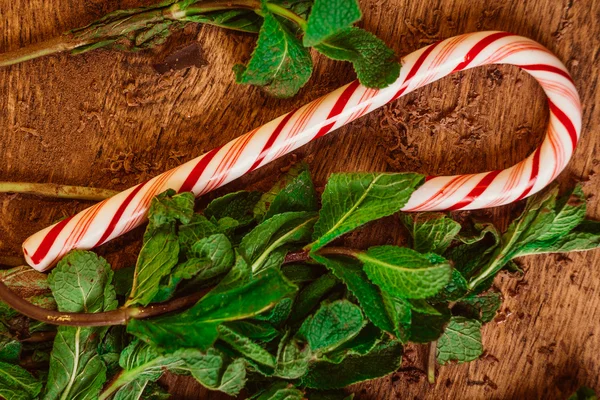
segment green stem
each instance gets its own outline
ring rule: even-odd
[[[42,42],[27,46],[23,48],[10,52],[0,54],[0,67],[8,66],[48,55],[72,50],[78,47],[90,44],[90,42],[84,39],[77,39],[69,34],[64,34],[64,35]]]
[[[506,256],[502,251],[496,256],[494,257],[488,266],[483,269],[468,282],[467,286],[469,290],[472,290],[489,278],[497,273],[506,263],[504,260]]]
[[[435,373],[436,361],[437,345],[437,341],[432,341],[429,346],[428,363],[427,368],[428,382],[431,384],[435,384]]]
[[[119,192],[107,189],[64,185],[48,183],[5,182],[0,182],[0,193],[16,193],[29,194],[47,197],[68,199],[87,200],[100,201],[113,196]]]

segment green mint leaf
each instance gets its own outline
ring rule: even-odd
[[[279,326],[288,319],[292,310],[293,302],[292,298],[284,298],[279,302],[272,308],[263,313],[256,316],[256,319],[268,322],[275,326]]]
[[[428,343],[437,340],[442,334],[447,323],[450,321],[451,315],[447,308],[438,307],[438,311],[440,311],[440,315],[424,314],[412,311],[410,339],[411,342],[420,343]]]
[[[324,297],[328,294],[339,284],[339,280],[332,274],[326,274],[307,285],[300,291],[295,300],[293,306],[288,322],[292,324],[300,322],[316,308]]]
[[[158,350],[139,340],[134,340],[122,351],[119,361],[120,366],[123,370],[111,384],[109,388],[119,388],[114,397],[117,400],[135,400],[140,399],[150,383],[158,380],[162,375],[165,370],[177,370],[186,368],[186,360],[189,358],[203,357],[204,355],[198,351],[194,350],[182,350],[169,354],[162,354]]]
[[[461,273],[457,270],[453,268],[450,280],[437,294],[429,298],[428,300],[433,303],[439,303],[455,301],[459,300],[467,294],[469,290],[467,281]]]
[[[262,87],[267,93],[275,97],[286,98],[295,95],[299,90],[309,79],[312,73],[312,60],[309,52],[287,27],[270,13],[266,13],[263,24],[260,30],[256,47],[247,66],[237,65],[234,69],[236,73],[236,82],[246,84],[250,84]]]
[[[167,224],[157,228],[153,228],[153,224],[148,226],[144,239],[144,243],[137,260],[132,288],[129,298],[126,304],[128,306],[134,304],[146,305],[150,303],[159,291],[161,279],[170,274],[172,269],[178,263],[179,257],[179,244],[174,224]]]
[[[113,273],[109,264],[103,258],[99,257],[93,252],[77,250],[69,253],[60,261],[48,277],[48,282],[60,311],[67,312],[83,312],[92,313],[115,309],[117,305],[116,296],[112,283]]]
[[[107,376],[112,376],[117,373],[120,368],[119,363],[120,354],[126,346],[128,341],[125,328],[124,326],[114,326],[109,328],[107,332],[98,347],[98,352],[107,368]]]
[[[277,181],[270,190],[262,194],[259,200],[254,207],[254,218],[260,221],[267,219],[276,214],[289,211],[317,211],[317,204],[316,193],[311,193],[310,187],[312,186],[312,192],[314,192],[314,185],[307,170],[307,165],[304,163],[300,163],[291,167],[286,174]],[[275,200],[281,194],[281,196],[277,201],[278,205],[272,208]],[[299,175],[306,173],[302,178],[298,179]],[[280,193],[285,190],[285,195]],[[307,198],[300,198],[304,195]],[[268,211],[270,216],[266,216]],[[314,207],[312,202],[314,198]]]
[[[361,330],[366,324],[360,307],[346,300],[340,300],[332,303],[322,305],[315,314],[307,318],[300,328],[299,333],[308,343],[312,351],[323,353],[333,350],[358,335]]]
[[[225,324],[226,327],[243,336],[262,343],[266,343],[270,342],[279,336],[279,333],[268,321],[256,320],[233,321]]]
[[[194,214],[188,224],[182,225],[179,228],[178,236],[181,254],[186,256],[190,253],[192,245],[193,245],[200,240],[219,232],[218,226],[209,221],[205,216],[198,214]]]
[[[305,375],[308,370],[309,361],[311,356],[310,348],[309,347],[299,343],[299,340],[293,336],[292,336],[288,330],[279,344],[274,375],[275,376],[290,380],[298,379]]]
[[[483,352],[483,348],[481,340],[481,321],[469,319],[460,316],[456,316],[451,318],[445,329],[444,334],[438,339],[437,346],[437,360],[442,366],[450,361],[455,361],[462,363],[477,359]]]
[[[432,252],[438,254],[443,254],[452,242],[461,229],[461,225],[444,214],[440,213],[416,213],[414,214],[402,214],[401,219],[411,235],[413,239],[413,249],[422,253]]]
[[[190,309],[180,314],[148,320],[133,320],[128,325],[128,332],[147,342],[151,342],[162,348],[175,350],[181,348],[196,348],[205,350],[213,344],[218,335],[217,327],[222,323],[250,318],[272,307],[283,298],[293,294],[297,288],[285,280],[278,270],[269,270],[242,286],[219,292],[211,292]]]
[[[480,320],[484,323],[490,322],[494,318],[502,303],[502,294],[491,291],[489,292],[477,295],[472,295],[462,298],[457,305],[465,309],[469,315],[476,319]]]
[[[309,47],[313,47],[319,44],[328,38],[351,26],[356,22],[361,19],[362,15],[359,4],[356,0],[315,0],[309,17],[307,22],[307,26],[303,41],[304,46]]]
[[[364,263],[364,270],[371,280],[384,290],[398,297],[419,299],[434,295],[447,284],[451,276],[451,265],[442,257],[432,253],[426,254],[421,254],[410,249],[392,246],[371,247],[366,253],[360,253],[356,256]]]
[[[371,88],[384,88],[394,83],[398,78],[400,74],[400,65],[393,50],[392,50],[380,39],[371,33],[361,29],[353,27],[349,27],[342,30],[327,39],[323,42],[315,46],[318,51],[331,59],[351,62],[361,84]]]
[[[172,396],[168,392],[156,383],[150,381],[146,386],[142,394],[141,398],[145,400],[167,400]]]
[[[408,343],[411,333],[412,310],[406,301],[403,299],[395,297],[386,292],[382,292],[381,294],[388,314],[393,322],[394,332],[398,339],[403,343]]]
[[[196,15],[188,15],[183,19],[186,21],[211,25],[233,30],[252,33],[258,33],[263,19],[253,10],[225,10]]]
[[[269,387],[258,395],[254,400],[301,400],[305,399],[304,392],[294,387],[289,382],[281,381],[277,381],[269,386]]]
[[[195,354],[190,357],[183,356],[186,362],[186,368],[198,382],[209,389],[225,393],[231,396],[235,396],[242,390],[246,383],[246,364],[244,360],[240,358],[230,361],[223,353],[211,347],[205,354]]]
[[[251,266],[252,271],[255,273],[265,268],[270,256],[284,245],[292,243],[305,243],[310,239],[313,225],[316,219],[315,213],[311,212],[289,212],[276,215],[260,224],[244,237],[241,242],[239,250],[241,254]],[[279,258],[282,262],[285,254],[279,254]]]
[[[128,297],[132,287],[135,273],[135,266],[131,266],[129,267],[121,268],[114,271],[114,276],[113,281],[116,293],[119,296]]]
[[[380,329],[390,333],[394,333],[394,323],[389,315],[379,288],[370,282],[360,263],[349,257],[345,257],[327,258],[313,253],[312,258],[316,261],[324,265],[340,280],[344,283],[356,298],[364,311],[367,318]]]
[[[107,328],[94,328],[59,326],[51,354],[48,382],[44,400],[60,399],[95,399],[106,380],[106,366],[97,351]],[[73,251],[62,259],[47,278],[60,311],[67,312],[86,312],[90,313],[114,310],[117,306],[116,294],[112,285],[113,272],[107,262],[93,253],[85,251]]]
[[[204,215],[211,221],[219,221],[223,219],[232,219],[238,222],[240,227],[246,226],[254,221],[253,209],[260,198],[261,194],[260,192],[237,191],[239,192],[230,193],[214,200],[210,203],[204,211]]]
[[[314,228],[312,251],[317,250],[336,238],[357,228],[371,221],[388,216],[400,210],[406,203],[415,189],[422,184],[424,178],[421,174],[401,173],[396,174],[384,173],[352,173],[348,174],[332,174],[326,186],[322,198],[322,208],[319,215],[319,219]]]
[[[243,355],[246,358],[268,367],[275,368],[275,357],[262,347],[247,337],[224,325],[220,325],[218,328],[219,334],[219,339],[225,342],[232,348]]]
[[[491,224],[486,224],[476,223],[474,227],[474,231],[463,234],[461,233],[457,238],[465,244],[454,247],[443,255],[454,262],[454,267],[465,279],[469,279],[477,271],[484,265],[488,263],[492,255],[500,245],[501,239],[501,234],[496,227]],[[453,274],[453,278],[449,284],[456,283],[460,288],[460,278]]]
[[[372,351],[365,355],[359,356],[352,355],[347,357],[340,363],[336,364],[325,361],[316,361],[311,363],[307,374],[301,378],[301,383],[308,388],[323,389],[333,389],[342,388],[349,385],[360,382],[385,376],[397,370],[401,364],[403,349],[401,344],[395,341],[388,341],[377,345]]]
[[[526,251],[531,252],[530,254],[540,254],[544,252],[562,252],[581,251],[594,249],[600,247],[600,222],[597,221],[585,220],[578,226],[569,233],[551,244],[547,244],[546,246],[536,246],[537,242],[527,246]]]
[[[281,270],[286,278],[292,282],[296,284],[302,284],[309,283],[317,279],[326,273],[328,271],[325,269],[313,264],[286,264],[281,267]]]
[[[222,292],[238,287],[242,286],[246,284],[251,280],[252,276],[252,272],[248,264],[243,257],[236,253],[236,257],[234,266],[231,269],[212,291],[213,293],[217,293]]]
[[[0,397],[12,400],[32,400],[37,398],[42,389],[42,383],[28,372],[19,366],[3,362],[0,361],[0,384]]]
[[[148,213],[148,218],[150,225],[156,228],[179,221],[184,224],[189,223],[194,213],[194,195],[188,192],[178,194],[173,190],[169,189],[153,198],[150,205]]]
[[[405,299],[406,304],[413,310],[417,312],[422,314],[435,315],[441,315],[440,311],[436,308],[423,299]]]
[[[588,387],[584,386],[582,386],[572,395],[567,399],[570,400],[598,400],[598,398],[595,391],[592,389]]]
[[[0,361],[10,363],[18,364],[19,362],[22,346],[21,342],[13,335],[10,332],[6,326],[2,323],[0,323]]]
[[[309,172],[306,170],[301,173],[279,192],[275,195],[270,204],[263,219],[268,219],[277,214],[294,211],[311,211],[313,212],[318,210],[318,205],[317,194]],[[264,194],[260,201],[264,201]]]
[[[347,357],[351,355],[365,355],[372,351],[377,344],[380,343],[383,337],[383,332],[377,328],[372,324],[367,324],[360,332],[357,336],[338,347],[330,353],[323,355],[323,358],[336,364],[340,363]]]

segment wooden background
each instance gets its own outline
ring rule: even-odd
[[[314,55],[316,68],[309,85],[293,100],[272,100],[256,89],[235,84],[231,66],[248,59],[255,39],[252,35],[225,31],[211,27],[188,26],[160,49],[132,55],[102,50],[75,57],[65,55],[53,56],[0,70],[0,180],[62,183],[122,189],[200,154],[354,79],[351,66]],[[600,390],[600,250],[583,254],[523,258],[524,279],[502,275],[497,282],[506,299],[499,317],[483,329],[486,356],[476,362],[439,368],[436,385],[428,384],[424,373],[426,348],[408,346],[403,369],[393,376],[351,388],[359,399],[563,399],[583,383]],[[400,100],[226,187],[223,191],[249,187],[268,188],[281,169],[298,158],[309,161],[318,186],[322,186],[328,174],[338,171],[415,171],[434,174],[469,173],[508,167],[525,157],[540,142],[548,114],[543,92],[529,76],[513,67],[484,67],[443,79]],[[361,25],[384,39],[400,56],[437,40],[475,30],[507,30],[536,39],[558,55],[570,67],[584,105],[583,137],[569,167],[559,179],[564,183],[585,180],[585,193],[590,196],[589,217],[600,218],[599,186],[600,160],[599,152],[600,91],[596,90],[600,63],[600,0],[361,0],[365,16]],[[0,53],[46,39],[89,22],[110,11],[140,5],[141,1],[69,0],[0,0]],[[60,218],[90,205],[85,202],[46,200],[28,196],[0,195],[0,255],[18,255],[22,239]],[[174,50],[196,43],[199,66],[158,74],[152,66]],[[134,263],[140,230],[99,250],[116,268]],[[354,245],[402,241],[402,232],[393,218],[349,239]],[[177,399],[214,398],[188,379],[169,377],[162,379]],[[520,205],[479,212],[503,227]]]

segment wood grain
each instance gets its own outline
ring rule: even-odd
[[[268,99],[259,89],[235,85],[231,65],[248,60],[255,38],[251,35],[227,32],[215,28],[191,26],[173,36],[164,48],[133,54],[101,50],[74,57],[61,54],[0,70],[0,180],[64,183],[122,189],[198,155],[354,79],[351,66],[314,55],[316,67],[309,85],[293,100]],[[562,256],[531,257],[521,260],[526,273],[522,280],[503,275],[496,280],[506,299],[501,313],[503,321],[489,324],[484,328],[484,345],[488,355],[473,363],[438,368],[437,383],[429,385],[423,372],[428,351],[420,346],[408,346],[403,369],[390,377],[350,388],[361,399],[564,399],[581,384],[600,388],[600,251]],[[280,169],[297,158],[308,160],[317,184],[322,186],[329,173],[340,171],[415,171],[434,174],[466,173],[507,167],[522,159],[540,142],[548,113],[543,93],[531,77],[513,67],[484,67],[443,79],[384,108],[224,188],[219,193],[246,187],[268,188]],[[507,30],[536,39],[558,55],[570,68],[584,104],[583,136],[571,164],[559,179],[563,184],[584,179],[586,194],[590,196],[589,217],[600,219],[599,92],[597,88],[600,58],[600,0],[431,0],[427,2],[400,0],[361,0],[365,16],[361,26],[376,33],[401,55],[440,39],[475,30]],[[68,29],[81,26],[112,10],[146,4],[152,1],[0,0],[0,52],[53,37]],[[34,197],[0,195],[0,253],[15,257],[24,238],[62,217],[86,207],[90,203],[38,199]],[[159,74],[151,67],[174,50],[195,43],[200,47],[206,65]],[[391,218],[347,239],[355,246],[403,241],[398,222]],[[140,234],[139,229],[99,250],[116,268],[133,264]],[[178,399],[216,398],[186,378],[166,377],[162,381]],[[513,205],[474,213],[503,226],[521,205]]]

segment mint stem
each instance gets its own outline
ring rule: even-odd
[[[113,196],[119,192],[113,190],[89,187],[63,185],[59,184],[45,183],[10,182],[0,182],[0,193],[14,193],[29,194],[46,197],[82,200],[100,201]]]
[[[146,28],[147,26],[165,21],[186,21],[186,17],[218,11],[234,9],[246,9],[255,10],[259,15],[263,7],[260,0],[217,0],[213,1],[202,1],[188,6],[184,0],[162,8],[143,9],[138,13],[125,15],[123,18],[107,22],[100,20],[82,28],[72,30],[58,37],[10,52],[0,54],[0,67],[8,66],[41,57],[66,51],[71,51],[75,52],[88,50],[90,46],[94,48],[109,44],[125,36],[129,33]],[[307,21],[291,11],[277,4],[266,3],[265,7],[272,13],[296,23],[305,31],[307,26]]]
[[[72,326],[101,326],[126,325],[129,320],[134,319],[143,319],[157,316],[190,307],[196,303],[207,293],[209,289],[163,303],[159,303],[143,307],[134,307],[122,308],[112,311],[97,313],[73,313],[50,310],[37,306],[20,297],[1,281],[0,283],[0,300],[4,301],[11,307],[20,313],[33,319],[55,325]]]

